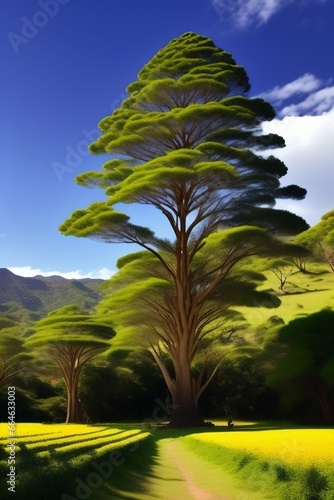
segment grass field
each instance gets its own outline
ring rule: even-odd
[[[0,463],[1,499],[34,500],[78,500],[82,499],[99,500],[147,500],[151,498],[158,500],[186,500],[191,498],[223,500],[334,500],[334,429],[299,428],[281,423],[241,423],[232,430],[227,429],[226,423],[217,422],[215,428],[180,430],[145,428],[140,424],[71,425],[59,424],[16,424],[15,450],[16,488],[14,497],[2,484],[9,471],[8,425],[0,423]],[[252,326],[257,327],[272,316],[280,316],[286,323],[299,314],[309,314],[334,305],[334,273],[325,272],[311,274],[295,273],[290,276],[284,294],[280,294],[281,304],[279,308],[258,307],[241,309]],[[268,279],[262,288],[277,290],[279,283],[272,273],[268,272]]]
[[[95,491],[125,463],[127,469],[131,469],[132,464],[129,458],[145,440],[152,436],[147,432],[143,432],[139,427],[135,428],[123,424],[119,427],[108,425],[23,424],[19,422],[16,426],[15,447],[15,468],[17,472],[15,494],[15,499],[26,499],[28,492],[33,492],[32,499],[58,499],[88,498],[92,498]],[[4,437],[8,434],[8,424],[0,424],[0,473],[2,480],[9,471],[8,456],[9,458],[8,438]],[[13,493],[6,488],[0,498],[13,498]]]
[[[172,430],[165,428],[143,430],[141,424],[97,425],[31,424],[17,424],[16,435],[16,465],[17,474],[15,495],[2,491],[1,498],[7,498],[43,500],[117,499],[144,500],[151,498],[165,500],[184,500],[203,497],[212,499],[245,500],[261,499],[276,500],[329,500],[334,498],[334,429],[299,428],[279,423],[237,423],[237,427],[230,431],[223,422],[216,422],[216,426],[209,429]],[[1,482],[8,472],[8,440],[3,437],[0,441],[0,468]],[[0,436],[5,436],[8,430],[7,424],[0,424]]]
[[[228,432],[214,432],[194,433],[182,438],[189,449],[233,474],[241,480],[246,488],[254,488],[266,494],[268,499],[311,500],[332,500],[334,496],[334,429],[303,428],[275,429],[256,425],[251,427],[236,428]]]

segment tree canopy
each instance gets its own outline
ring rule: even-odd
[[[7,333],[1,332],[0,339],[0,389],[10,382],[10,381],[15,375],[19,373],[22,367],[22,363],[29,357],[25,352],[24,347],[23,340],[12,333]]]
[[[319,257],[319,256],[327,261],[332,271],[334,272],[334,210],[332,210],[323,215],[320,222],[314,226],[303,232],[296,237],[296,243],[300,244],[311,250]]]
[[[63,234],[91,238],[110,243],[135,243],[150,253],[136,257],[136,267],[150,271],[147,279],[121,285],[127,288],[114,294],[114,300],[120,295],[134,308],[134,302],[144,294],[152,308],[142,322],[153,325],[152,317],[161,319],[155,325],[156,340],[150,346],[172,395],[174,408],[171,425],[197,425],[202,422],[197,409],[197,400],[203,389],[201,379],[194,379],[191,366],[194,354],[206,328],[212,327],[217,318],[217,305],[212,305],[216,299],[222,300],[224,311],[239,282],[239,301],[247,295],[242,292],[247,285],[254,291],[252,280],[247,284],[247,277],[233,275],[239,262],[253,255],[283,255],[294,251],[294,247],[283,242],[279,237],[298,233],[308,227],[304,220],[287,211],[274,209],[276,198],[302,199],[307,191],[297,186],[280,186],[280,180],[287,172],[287,167],[279,159],[267,154],[268,150],[284,146],[284,139],[274,134],[263,135],[260,123],[273,119],[276,114],[271,105],[262,99],[246,97],[250,87],[246,71],[236,63],[229,53],[215,46],[211,39],[193,33],[187,33],[172,41],[155,55],[139,73],[138,80],[127,87],[129,97],[109,116],[100,121],[101,136],[89,148],[93,154],[107,153],[112,155],[99,172],[90,172],[79,175],[76,181],[82,186],[104,188],[107,201],[93,203],[87,209],[77,210],[59,228]],[[150,228],[130,223],[130,217],[118,209],[119,203],[148,205],[157,209],[174,234],[174,241],[155,235]],[[169,373],[159,349],[159,339],[173,360],[173,373]]]

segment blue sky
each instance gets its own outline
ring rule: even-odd
[[[84,208],[91,202],[104,199],[104,193],[77,186],[74,181],[75,176],[84,171],[100,168],[106,158],[87,154],[87,146],[97,135],[97,122],[119,105],[124,98],[127,85],[136,79],[138,71],[170,40],[190,30],[212,38],[216,45],[232,53],[237,62],[246,68],[252,85],[251,96],[265,96],[277,108],[277,119],[263,126],[284,136],[287,146],[276,154],[286,162],[290,170],[285,183],[296,183],[308,189],[308,195],[305,201],[281,205],[301,215],[312,225],[318,222],[322,214],[334,208],[333,186],[334,120],[334,87],[333,42],[334,6],[331,0],[132,0],[126,2],[105,0],[2,0],[0,5],[1,123],[0,246],[0,267],[7,267],[17,274],[28,276],[39,274],[60,274],[66,277],[107,277],[114,271],[117,258],[135,249],[127,245],[110,245],[61,235],[57,228],[75,209]],[[128,212],[135,222],[160,230],[159,222],[147,211],[129,207]]]

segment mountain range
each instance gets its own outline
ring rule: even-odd
[[[68,279],[58,276],[45,277],[40,275],[33,277],[24,277],[16,275],[5,268],[0,268],[0,313],[7,315],[8,314],[17,319],[24,318],[25,321],[30,319],[35,320],[41,318],[51,311],[66,305],[75,304],[85,309],[89,309],[97,304],[101,298],[97,290],[103,280],[86,278],[77,280],[73,279]]]

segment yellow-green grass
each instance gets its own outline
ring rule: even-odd
[[[140,425],[69,425],[17,424],[17,467],[20,472],[17,482],[16,499],[21,500],[30,491],[34,491],[34,498],[60,498],[66,493],[65,498],[78,498],[75,494],[79,478],[82,484],[89,485],[96,480],[96,465],[108,462],[110,454],[115,453],[117,465],[113,465],[114,470],[95,490],[92,486],[92,499],[118,498],[118,492],[137,492],[123,498],[150,498],[150,493],[170,480],[169,474],[177,473],[162,463],[159,469],[155,468],[156,447],[154,440],[164,442],[166,438],[179,438],[191,452],[197,454],[209,463],[214,461],[216,473],[221,467],[221,475],[224,479],[224,492],[235,491],[243,492],[249,498],[315,500],[332,500],[334,496],[334,429],[277,428],[273,422],[269,425],[253,423],[235,422],[239,426],[231,430],[217,422],[213,430],[195,429],[187,432],[183,430],[161,429],[149,433],[142,431]],[[2,461],[0,467],[2,476],[8,468],[4,454],[8,429],[7,424],[0,424]],[[192,463],[191,454],[177,457],[192,470],[196,469],[196,460]],[[196,484],[205,489],[205,482],[195,475]],[[163,477],[152,476],[152,470]],[[104,471],[109,469],[105,464]]]
[[[51,447],[55,449],[55,451],[62,450],[64,451],[68,449],[79,449],[83,446],[90,445],[88,446],[94,445],[95,446],[105,442],[109,442],[112,435],[112,440],[115,441],[124,438],[124,433],[118,429],[111,429],[109,430],[85,434],[81,435],[76,435],[70,436],[66,438],[57,438],[32,442],[31,442],[26,445],[28,449],[33,449]],[[20,443],[24,441],[20,439]]]
[[[84,428],[79,431],[71,431],[70,435],[62,431],[57,431],[53,433],[45,433],[22,435],[18,435],[16,432],[16,438],[17,442],[26,444],[30,448],[37,448],[41,446],[55,445],[59,442],[63,443],[70,442],[75,438],[76,442],[88,440],[88,438],[92,438],[96,435],[100,437],[114,433],[120,433],[121,429],[109,429],[101,428],[90,431],[82,432]],[[6,443],[7,438],[2,438],[0,441],[0,445]],[[6,433],[5,424],[0,424],[0,431],[4,428]],[[31,424],[23,424],[27,426]]]
[[[226,448],[240,450],[254,454],[264,459],[268,459],[281,460],[289,464],[306,467],[311,465],[324,464],[330,464],[334,466],[334,429],[294,429],[255,431],[242,431],[238,432],[236,429],[231,432],[224,432],[220,433],[214,432],[200,433],[191,435],[192,439],[217,445]]]
[[[125,426],[101,425],[29,424],[17,423],[15,437],[8,434],[8,424],[0,424],[0,472],[2,477],[6,477],[8,466],[7,460],[10,450],[7,443],[15,441],[15,466],[18,473],[16,481],[16,490],[15,495],[17,499],[26,498],[27,491],[35,491],[35,499],[47,498],[50,492],[60,498],[63,491],[75,491],[76,484],[75,479],[83,476],[83,480],[93,472],[97,473],[92,464],[97,464],[102,461],[112,460],[116,457],[122,464],[128,454],[134,453],[151,434],[136,428]],[[116,467],[110,463],[109,468]],[[101,481],[106,479],[101,477]]]
[[[334,307],[334,272],[327,272],[319,274],[306,274],[298,272],[290,276],[284,289],[287,293],[280,293],[278,289],[279,285],[278,279],[272,273],[266,272],[267,280],[259,289],[271,289],[278,293],[281,303],[278,308],[270,307],[274,304],[267,303],[265,307],[260,307],[258,303],[254,308],[244,307],[237,308],[243,313],[249,324],[255,327],[266,322],[272,316],[279,316],[287,323],[298,315],[311,314],[320,310],[326,307]]]
[[[82,440],[78,443],[75,439],[69,444],[62,446],[61,441],[57,442],[56,446],[49,449],[38,452],[38,456],[43,457],[50,457],[50,458],[58,456],[59,458],[63,455],[76,455],[84,453],[92,453],[92,449],[95,456],[100,456],[104,453],[108,453],[109,451],[123,447],[133,443],[146,437],[146,434],[142,433],[139,431],[126,431],[118,433],[116,437],[114,433],[107,434],[104,438]],[[39,446],[39,448],[46,448],[43,446]],[[31,449],[29,445],[26,448]]]
[[[30,423],[16,423],[15,428],[15,434],[17,439],[26,438],[32,438],[33,442],[39,437],[47,436],[48,438],[52,436],[67,436],[85,434],[89,432],[95,432],[99,430],[105,430],[107,426],[101,425],[92,426],[79,424],[52,424]],[[0,423],[0,437],[1,435],[0,443],[4,442],[7,438],[8,432],[8,423]]]
[[[242,479],[249,486],[254,486],[260,491],[266,492],[270,499],[288,498],[301,500],[308,499],[329,500],[334,498],[334,429],[298,429],[254,430],[239,430],[235,429],[228,432],[215,432],[195,433],[182,438],[187,446],[193,451],[223,467]]]

